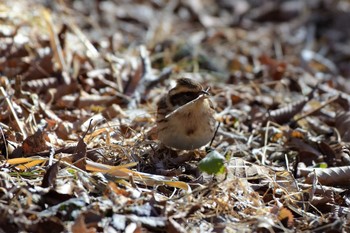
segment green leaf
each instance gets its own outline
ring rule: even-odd
[[[327,163],[322,162],[322,163],[317,164],[315,167],[320,168],[327,168],[328,167]]]
[[[225,157],[221,154],[218,152],[214,150],[211,150],[206,156],[206,157],[201,160],[198,165],[200,170],[209,174],[220,174],[225,172]]]

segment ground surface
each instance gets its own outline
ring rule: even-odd
[[[7,232],[289,232],[349,232],[349,204],[350,167],[349,146],[350,54],[349,39],[350,3],[346,1],[319,0],[309,1],[252,1],[248,0],[142,1],[40,1],[2,0],[0,4],[0,127],[1,131],[0,206],[0,232]],[[203,148],[193,151],[175,151],[161,147],[154,132],[156,104],[160,97],[173,85],[176,77],[183,75],[195,79],[210,89],[220,125],[209,152]],[[198,168],[198,164],[205,156],[218,159],[222,173],[209,175]]]

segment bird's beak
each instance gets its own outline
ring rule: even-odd
[[[210,96],[211,94],[210,95],[209,90],[210,88],[205,89],[207,90],[202,90],[201,92],[202,94]]]

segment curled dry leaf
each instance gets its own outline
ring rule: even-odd
[[[27,88],[27,89],[34,90],[38,93],[42,91],[46,91],[47,89],[55,87],[58,85],[58,81],[57,78],[53,77],[48,77],[50,78],[36,79],[27,81],[25,84]]]
[[[313,168],[315,169],[307,168],[300,168],[300,171],[301,175],[306,177],[306,182],[308,183],[312,183],[316,175],[318,182],[324,185],[331,185],[348,186],[350,183],[350,166],[341,166],[343,167],[322,168]]]
[[[320,150],[323,154],[324,160],[328,166],[332,167],[338,165],[336,164],[337,162],[336,157],[336,153],[330,145],[323,141],[322,141],[318,143],[318,145]]]
[[[316,133],[321,134],[331,135],[333,132],[334,131],[332,127],[328,125],[324,122],[322,122],[319,118],[310,116],[306,119],[308,123],[308,124],[312,130],[314,130]]]
[[[297,114],[302,110],[305,105],[309,100],[309,98],[305,97],[304,98],[300,100],[289,104],[284,107],[274,110],[273,110],[268,113],[268,117],[270,120],[275,122],[279,124],[283,124],[288,122]]]
[[[56,180],[59,169],[60,162],[58,160],[57,162],[53,164],[49,167],[44,175],[42,182],[41,187],[46,188],[51,186],[54,185],[55,180]]]
[[[350,142],[350,112],[347,112],[341,111],[337,113],[336,118],[336,125],[335,125],[340,134],[342,141],[346,142]]]
[[[294,137],[290,137],[286,145],[291,149],[298,151],[299,162],[302,162],[306,164],[306,165],[310,165],[323,161],[323,156],[322,154],[317,147],[317,144],[304,139],[302,139]]]
[[[349,145],[345,145],[340,147],[342,148],[336,152],[337,158],[340,158],[343,163],[343,165],[350,165],[350,154]]]

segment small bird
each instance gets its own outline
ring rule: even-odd
[[[157,128],[158,138],[165,146],[177,149],[186,150],[191,150],[196,149],[208,143],[213,138],[215,131],[215,120],[214,116],[215,112],[212,103],[209,98],[210,94],[197,82],[188,78],[179,78],[177,82],[176,86],[169,91],[166,95],[162,97],[158,103],[157,116]]]

